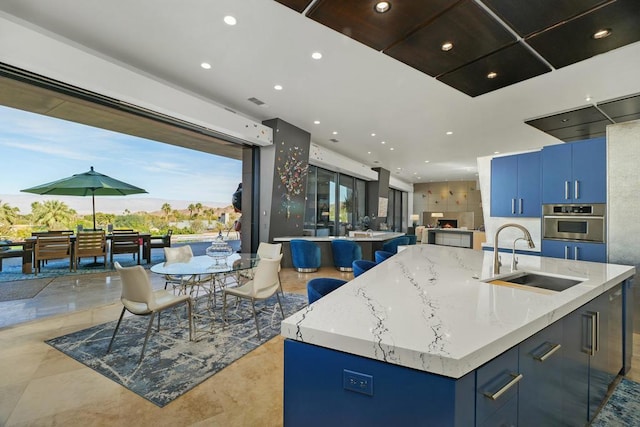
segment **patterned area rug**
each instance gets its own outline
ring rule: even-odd
[[[51,346],[161,407],[166,405],[233,362],[280,333],[281,316],[275,295],[270,299],[256,304],[256,308],[262,310],[258,317],[262,339],[257,338],[256,329],[249,304],[243,303],[229,311],[229,322],[224,328],[221,319],[221,298],[217,298],[218,304],[215,308],[213,326],[210,333],[198,333],[198,341],[188,341],[188,327],[186,321],[186,308],[180,307],[162,313],[160,333],[156,331],[156,320],[141,365],[138,362],[149,318],[142,316],[125,317],[117,334],[110,354],[105,354],[117,321],[114,321],[46,341]],[[287,317],[307,305],[306,295],[284,293],[283,310]],[[200,299],[196,304],[200,306],[205,302]],[[204,326],[202,319],[197,326]]]
[[[623,377],[609,398],[607,402],[591,424],[592,427],[621,427],[640,426],[640,384],[624,378]]]

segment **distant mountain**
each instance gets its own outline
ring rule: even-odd
[[[148,198],[128,196],[98,196],[95,198],[96,212],[116,214],[123,214],[126,208],[132,213],[141,211],[148,212],[155,212],[160,211],[163,204],[168,202],[171,206],[172,210],[186,210],[189,205],[199,203],[206,207],[213,208],[223,208],[231,205],[231,202],[198,201],[172,200],[168,200],[157,198]],[[91,197],[51,196],[45,196],[25,194],[13,195],[0,194],[0,200],[2,204],[7,203],[13,207],[18,207],[22,215],[31,213],[31,204],[34,202],[43,202],[47,200],[58,200],[63,202],[76,211],[80,215],[92,214],[92,206]]]

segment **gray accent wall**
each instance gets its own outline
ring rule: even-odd
[[[385,211],[384,216],[378,216],[379,205],[382,200],[386,199],[388,204],[389,191],[390,171],[382,168],[373,168],[374,171],[378,173],[378,180],[376,181],[367,182],[367,197],[366,214],[371,218],[371,230],[378,230],[381,223],[387,223],[386,212],[386,208]]]
[[[273,146],[268,148],[271,160],[271,177],[267,176],[267,161],[263,162],[263,175],[272,185],[268,186],[261,182],[260,186],[269,200],[261,198],[261,216],[267,217],[263,220],[267,230],[261,230],[261,241],[267,241],[272,242],[275,237],[294,236],[302,236],[305,204],[310,142],[310,133],[294,126],[280,119],[272,119],[262,123],[273,129]],[[266,240],[262,238],[268,236]]]
[[[632,265],[636,266],[636,275],[640,274],[640,135],[640,120],[607,126],[607,168],[608,172],[607,205],[607,237],[608,259],[609,263]],[[634,312],[640,314],[640,291],[637,287],[638,280],[636,278],[634,287],[635,291]],[[634,327],[634,332],[640,332],[640,316],[636,316]]]

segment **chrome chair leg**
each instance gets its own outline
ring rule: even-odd
[[[257,314],[255,308],[255,302],[253,298],[251,298],[252,307],[254,320],[256,325],[258,339],[261,339],[261,337],[258,323]]]
[[[146,347],[150,333],[154,318],[155,312],[153,312],[152,311],[150,320],[147,329],[141,353],[140,358],[138,363],[141,363],[143,358]]]
[[[276,291],[277,301],[278,299],[278,305],[279,305],[282,316],[283,320],[285,316],[284,315],[283,308],[281,302],[280,297]]]
[[[120,325],[124,315],[126,308],[122,307],[124,308],[122,310],[113,334],[108,347],[107,352],[108,353],[110,352],[112,345],[113,342]]]

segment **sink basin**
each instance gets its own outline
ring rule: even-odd
[[[493,279],[489,281],[489,283],[502,284],[514,284],[560,292],[585,281],[579,279],[542,274],[540,273],[528,272],[522,271],[506,277]]]

